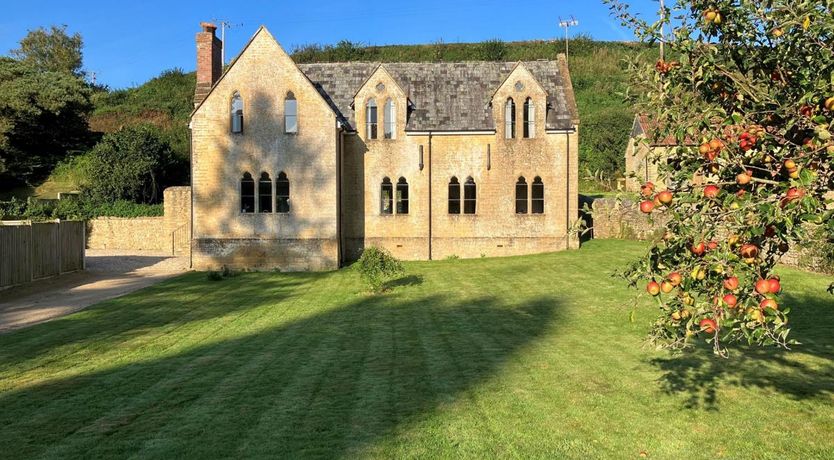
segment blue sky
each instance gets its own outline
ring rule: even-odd
[[[581,25],[571,29],[571,34],[585,33],[602,40],[632,40],[631,34],[619,26],[601,0],[418,0],[381,2],[312,0],[292,1],[195,0],[139,1],[8,1],[0,21],[0,53],[7,54],[30,29],[53,24],[66,24],[70,32],[80,32],[85,40],[84,69],[96,73],[97,81],[118,89],[140,84],[164,70],[178,67],[190,72],[195,66],[194,34],[199,30],[199,22],[219,18],[243,25],[227,32],[227,59],[235,56],[260,24],[266,25],[287,50],[306,43],[335,43],[342,39],[377,45],[446,42],[475,42],[493,38],[509,41],[562,37],[563,31],[557,28],[558,17],[576,16]],[[657,10],[657,0],[630,0],[631,4],[640,11],[649,14]]]

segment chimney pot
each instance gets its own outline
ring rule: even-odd
[[[201,26],[203,30],[203,32],[209,32],[213,34],[216,31],[217,27],[216,25],[210,22],[201,22]]]

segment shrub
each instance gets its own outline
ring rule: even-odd
[[[161,192],[164,187],[172,184],[169,171],[174,169],[175,160],[169,143],[163,139],[159,129],[150,125],[139,125],[121,129],[120,131],[106,135],[102,139],[89,153],[89,157],[85,163],[87,168],[85,189],[94,201],[101,202],[120,200],[127,200],[143,203],[157,203],[161,198]]]
[[[0,219],[23,219],[36,221],[57,219],[72,220],[84,220],[99,217],[130,217],[163,216],[163,204],[143,204],[122,200],[110,202],[97,202],[84,193],[76,197],[66,198],[59,200],[43,200],[32,198],[25,200],[14,199],[4,202],[0,202]]]
[[[382,291],[386,282],[404,273],[404,269],[401,262],[384,249],[375,247],[369,247],[364,249],[358,263],[358,269],[362,280],[372,292],[378,292]]]
[[[492,39],[484,42],[479,45],[479,49],[477,54],[480,59],[486,61],[503,61],[506,55],[507,51],[505,43],[499,39]]]

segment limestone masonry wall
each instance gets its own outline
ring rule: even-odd
[[[164,217],[147,217],[131,218],[101,217],[87,221],[87,249],[147,250],[160,251],[170,250],[170,242],[165,238],[164,225]]]
[[[179,256],[188,255],[190,250],[191,230],[191,191],[189,186],[169,187],[164,192],[164,216],[128,218],[104,217],[88,220],[87,225],[87,249],[143,250],[164,252]]]

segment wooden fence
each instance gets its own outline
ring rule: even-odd
[[[81,221],[56,221],[47,222],[13,221],[0,221],[0,289],[37,280],[84,269],[85,245],[85,224]]]

